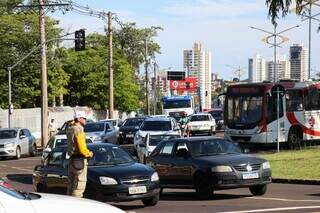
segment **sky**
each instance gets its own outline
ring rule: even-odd
[[[260,40],[264,37],[267,37],[265,33],[248,28],[252,26],[264,29],[268,31],[273,31],[273,26],[267,14],[268,10],[264,0],[168,0],[72,0],[81,5],[97,10],[111,11],[117,14],[120,20],[126,22],[136,22],[139,27],[161,26],[164,30],[160,32],[156,40],[161,45],[161,53],[155,57],[161,69],[165,69],[170,68],[174,70],[183,70],[183,49],[192,49],[194,42],[201,42],[206,50],[212,52],[212,72],[217,73],[224,79],[229,80],[235,77],[235,71],[232,67],[239,67],[243,68],[243,79],[247,77],[248,58],[252,58],[256,54],[260,54],[267,59],[271,59],[273,55],[273,48]],[[278,20],[278,32],[296,25],[300,25],[300,27],[282,34],[290,39],[278,49],[279,54],[288,56],[290,44],[298,43],[308,47],[308,21],[302,22],[300,17],[294,14],[289,15]],[[104,33],[104,23],[101,19],[79,14],[73,11],[69,11],[64,14],[57,12],[48,14],[60,21],[60,26],[67,31],[73,31],[81,28],[85,28],[87,33],[96,32]],[[314,73],[319,72],[320,68],[319,51],[320,53],[320,33],[317,33],[317,28],[319,23],[314,22],[312,26],[312,40],[311,67]],[[314,8],[314,14],[318,13],[320,9]]]

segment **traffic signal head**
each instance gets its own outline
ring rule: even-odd
[[[79,29],[81,30],[75,31],[75,51],[78,51],[85,50],[85,30],[83,29]]]

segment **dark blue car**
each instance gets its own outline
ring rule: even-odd
[[[93,158],[89,160],[88,165],[87,184],[85,192],[85,197],[91,198],[102,201],[114,201],[118,202],[123,201],[141,200],[147,206],[156,205],[159,199],[159,178],[157,172],[150,167],[136,162],[129,154],[117,145],[104,143],[98,144],[89,144],[88,148],[94,153]],[[66,147],[59,147],[52,151],[42,165],[37,165],[34,170],[33,179],[33,183],[35,191],[42,192],[66,193],[67,186],[68,182],[67,178],[68,170],[68,158],[66,150]]]

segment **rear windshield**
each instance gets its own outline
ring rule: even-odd
[[[209,116],[207,115],[194,115],[196,116],[191,116],[190,121],[209,121]]]
[[[90,124],[86,124],[84,127],[84,131],[87,132],[100,132],[104,131],[104,124],[102,123],[88,123]]]
[[[1,130],[0,133],[0,139],[3,139],[16,138],[17,134],[17,131],[15,130]]]
[[[170,131],[171,129],[171,121],[144,121],[141,127],[141,130],[144,131]]]
[[[128,121],[127,119],[123,125],[124,126],[140,126],[141,124],[144,120],[145,119],[128,119]]]

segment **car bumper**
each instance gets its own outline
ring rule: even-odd
[[[133,143],[134,139],[134,134],[133,134],[121,133],[123,134],[119,134],[119,140],[120,142]]]
[[[16,151],[15,153],[16,148],[15,147],[11,147],[9,148],[0,148],[0,157],[11,157],[16,155]]]
[[[129,201],[140,200],[150,198],[156,196],[160,191],[160,187],[159,182],[154,182],[156,183],[151,183],[144,185],[126,185],[108,186],[94,185],[96,186],[89,185],[87,189],[87,196],[89,199],[92,195],[91,191],[92,192],[93,192],[94,197],[101,201],[107,201],[118,202]],[[147,188],[147,192],[142,194],[129,194],[129,187],[135,187],[137,186],[146,186]]]
[[[212,177],[212,181],[214,189],[228,189],[237,188],[248,187],[256,185],[263,185],[271,183],[272,179],[271,175],[271,171],[266,171],[264,172],[259,172],[259,177],[257,178],[247,179],[243,179],[242,174],[243,173],[234,173],[220,174],[216,174]]]

